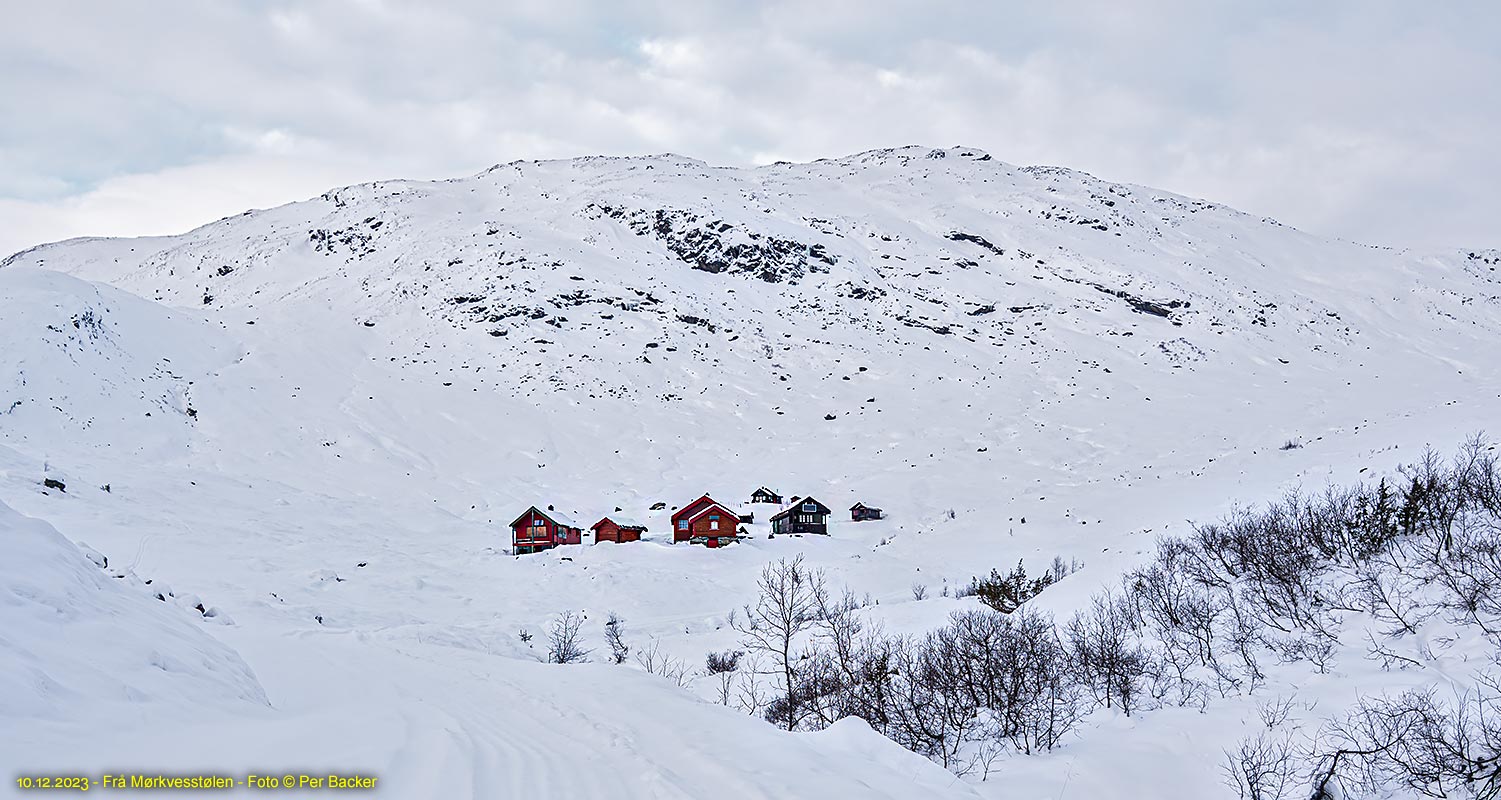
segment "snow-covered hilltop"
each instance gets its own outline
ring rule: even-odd
[[[899,772],[939,797],[970,793],[856,724],[800,736],[698,702],[713,697],[706,678],[682,691],[629,667],[526,664],[555,614],[581,611],[599,653],[605,615],[619,612],[640,649],[652,642],[697,671],[706,652],[736,645],[727,614],[750,599],[763,564],[800,553],[840,584],[880,601],[878,618],[893,631],[923,632],[968,603],[945,590],[1023,559],[1037,572],[1057,555],[1086,565],[1039,599],[1064,614],[1140,559],[1158,535],[1285,487],[1390,470],[1426,443],[1447,447],[1496,418],[1501,402],[1501,252],[1400,252],[1323,239],[1214,204],[1051,167],[1013,167],[974,149],[905,147],[804,164],[726,169],[675,156],[513,162],[455,181],[373,183],[219,221],[176,237],[68,240],[11,255],[0,272],[0,501],[216,607],[235,623],[208,629],[250,664],[274,711],[255,710],[256,726],[310,725],[335,737],[359,727],[328,766],[379,770],[414,792],[449,774],[443,797],[517,791],[659,797],[664,784],[693,797],[730,780],[748,796],[916,791],[888,777]],[[667,544],[670,510],[706,492],[738,505],[762,484],[788,495],[814,495],[837,510],[830,537],[768,539],[761,512],[747,542],[717,551]],[[553,505],[585,526],[616,510],[647,525],[647,541],[509,557],[507,522],[531,505]],[[1128,755],[1160,749],[1161,731],[1146,730],[1094,766],[1072,765],[1067,750],[1015,766],[1047,797],[1071,779],[1103,796],[1140,767]],[[158,729],[136,755],[176,769],[236,753]],[[1218,739],[1176,747],[1182,797],[1217,791]],[[63,758],[42,738],[26,755],[60,768],[103,753],[144,724],[124,714]],[[722,728],[746,752],[714,768],[667,775],[718,750],[689,740],[674,720]],[[321,754],[264,746],[255,767],[319,762]],[[253,735],[228,711],[199,726],[232,743]],[[856,525],[837,513],[860,500],[885,509],[889,519]],[[619,786],[577,766],[602,749]],[[493,778],[543,751],[553,755],[506,783]],[[521,722],[514,695],[553,720]],[[824,769],[806,784],[767,778]],[[15,737],[24,719],[0,719],[0,736]],[[350,707],[382,706],[350,724]],[[1074,753],[1098,752],[1086,730]]]
[[[1013,168],[976,150],[906,148],[805,164],[729,170],[678,157],[600,158],[500,165],[470,179],[381,183],[334,190],[317,199],[222,220],[183,236],[140,240],[81,240],[40,247],[9,258],[7,267],[42,267],[109,284],[213,320],[267,359],[293,347],[307,354],[280,365],[287,378],[315,363],[310,384],[356,369],[377,387],[396,379],[434,404],[473,402],[565,428],[602,426],[597,436],[628,446],[562,452],[534,439],[536,425],[507,442],[529,462],[607,474],[669,466],[699,473],[727,447],[752,475],[779,450],[764,434],[842,457],[788,475],[793,481],[845,480],[938,457],[887,435],[893,415],[923,429],[923,439],[976,467],[1002,467],[1019,458],[1067,470],[1111,450],[1158,456],[1174,446],[1112,421],[1169,415],[1178,439],[1222,436],[1221,412],[1281,420],[1264,445],[1354,424],[1341,394],[1359,394],[1363,416],[1408,412],[1413,383],[1459,397],[1484,365],[1475,361],[1495,339],[1501,279],[1495,252],[1415,254],[1326,241],[1214,205],[1053,168]],[[429,433],[371,421],[385,441],[325,430],[327,440],[401,471]],[[339,385],[340,420],[385,411],[366,407],[393,399]],[[536,465],[509,459],[477,474],[444,476],[448,481],[535,478]],[[583,514],[593,488],[546,481]],[[310,386],[300,395],[304,430],[325,425]],[[633,485],[640,498],[693,487]],[[1331,402],[1336,414],[1309,416],[1308,405]],[[464,449],[493,444],[463,431]],[[620,415],[643,424],[630,434],[619,430]]]

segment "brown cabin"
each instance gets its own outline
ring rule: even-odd
[[[607,541],[621,543],[639,541],[643,533],[648,529],[644,526],[619,516],[608,516],[593,525],[591,529],[594,533],[596,543]]]
[[[529,554],[566,544],[582,544],[582,529],[565,516],[552,510],[544,511],[533,506],[510,524],[513,534],[513,554]]]

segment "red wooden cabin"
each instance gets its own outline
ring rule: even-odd
[[[513,553],[518,554],[528,554],[566,544],[582,544],[582,529],[565,516],[553,511],[543,511],[533,506],[510,524],[513,534]]]
[[[621,543],[640,540],[642,534],[646,531],[646,527],[619,516],[606,516],[590,528],[595,534],[595,543],[606,541]]]
[[[673,514],[672,521],[674,542],[701,542],[710,547],[719,547],[723,539],[734,540],[738,534],[739,513],[705,495],[683,507]]]

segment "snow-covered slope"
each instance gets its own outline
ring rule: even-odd
[[[515,740],[531,736],[510,704],[534,685],[540,715],[573,704],[612,718],[610,742],[657,753],[689,747],[663,720],[716,727],[799,770],[829,736],[791,736],[721,713],[626,667],[535,667],[518,631],[540,632],[557,612],[585,611],[596,647],[605,612],[619,611],[632,633],[694,663],[735,641],[726,614],[748,599],[762,564],[797,552],[880,605],[893,630],[925,630],[961,604],[940,589],[1023,558],[1039,568],[1056,553],[1086,566],[1049,594],[1060,611],[1118,575],[1159,533],[1287,485],[1390,468],[1423,443],[1451,444],[1501,410],[1501,255],[1494,251],[1399,252],[1321,239],[1219,206],[1056,168],[1015,168],[972,149],[901,148],[806,164],[728,170],[673,156],[510,163],[459,181],[374,183],[220,221],[175,238],[65,241],[13,255],[0,270],[0,500],[221,609],[238,624],[210,629],[245,655],[281,716],[321,715],[329,731],[359,693],[415,698],[409,717],[366,717],[374,735],[334,755],[416,782],[418,752],[392,749],[390,737],[464,733],[417,749],[475,769],[525,760]],[[858,500],[886,508],[888,521],[835,524],[828,539],[766,539],[762,505],[749,543],[718,551],[663,545],[669,510],[705,492],[739,505],[760,484],[844,509]],[[553,505],[587,525],[618,508],[651,526],[647,542],[511,559],[506,523],[532,503]],[[746,779],[745,794],[773,793],[772,768],[735,757],[682,785]],[[831,755],[826,793],[866,776],[867,760]],[[1180,785],[1187,794],[1216,784],[1212,762],[1188,757]],[[640,795],[677,760],[662,756],[628,785]],[[546,736],[594,736],[582,718],[567,717]],[[618,709],[672,704],[671,710],[633,722]],[[1044,766],[1038,787],[1056,787],[1072,765]],[[223,756],[206,738],[179,753]],[[43,491],[43,476],[65,479],[66,491]],[[511,788],[549,788],[543,773]],[[1089,783],[1110,786],[1109,763]],[[495,783],[463,784],[486,797]]]
[[[157,703],[243,710],[243,704],[266,704],[264,692],[240,657],[197,626],[164,587],[142,584],[127,571],[94,553],[94,562],[45,522],[25,517],[0,503],[0,627],[0,679],[7,689],[0,697],[0,719],[7,728],[22,719],[93,718],[99,715],[136,717],[129,710]]]
[[[266,694],[238,653],[196,627],[190,611],[116,564],[93,563],[51,527],[0,505],[0,733],[6,764],[22,776],[90,776],[96,789],[102,774],[225,774],[243,781],[247,772],[376,776],[380,797],[507,797],[511,796],[647,798],[833,796],[890,797],[968,797],[952,776],[852,720],[812,736],[790,737],[742,714],[695,700],[660,678],[595,664],[566,669],[443,647],[423,651],[347,635],[309,643],[237,631],[228,636],[265,666],[277,708],[268,708]],[[318,796],[312,789],[287,796]],[[276,656],[290,646],[296,657]]]

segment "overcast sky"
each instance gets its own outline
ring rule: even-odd
[[[643,2],[347,0],[291,2],[208,0],[0,0],[0,254],[65,236],[173,233],[243,210],[303,199],[335,186],[379,178],[449,178],[512,159],[672,151],[723,165],[805,160],[901,144],[974,145],[1007,162],[1057,164],[1218,201],[1322,234],[1398,246],[1501,246],[1501,3],[1485,0],[1426,3],[1373,0],[918,2],[819,0],[815,2]]]

